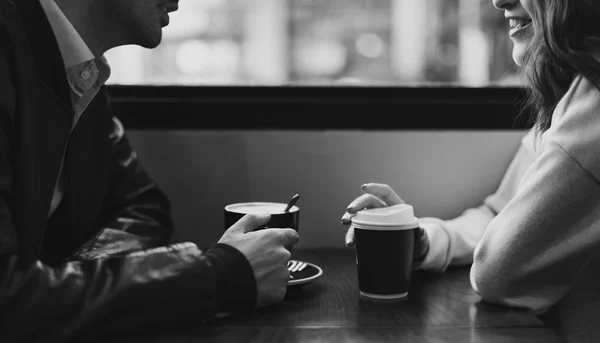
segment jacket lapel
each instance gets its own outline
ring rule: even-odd
[[[73,111],[70,98],[70,92],[59,48],[43,9],[37,0],[20,0],[17,2],[25,33],[18,40],[21,54],[19,58],[20,78],[24,84],[19,89],[22,104],[19,115],[22,123],[21,142],[23,153],[22,163],[15,167],[20,180],[15,192],[23,206],[16,206],[22,209],[19,222],[23,223],[21,229],[24,235],[22,250],[29,260],[37,259],[47,244],[52,246],[45,256],[49,258],[56,258],[67,253],[71,247],[91,238],[97,229],[97,221],[108,186],[109,178],[108,160],[109,156],[108,135],[112,123],[104,87],[81,116],[74,130],[70,134],[73,118]],[[68,216],[65,223],[54,228],[47,227],[46,219],[59,170],[64,157],[63,171],[67,179],[65,193]],[[51,244],[54,238],[62,240],[59,244]]]
[[[70,98],[70,91],[60,51],[51,27],[38,0],[19,0],[14,2],[19,13],[11,18],[7,22],[15,54],[15,84],[18,104],[17,108],[18,134],[15,138],[15,145],[19,147],[14,164],[14,183],[16,207],[15,221],[19,227],[19,233],[22,238],[19,242],[20,254],[26,262],[38,259],[43,246],[47,217],[61,163],[66,149],[74,115]],[[63,235],[67,238],[72,230],[71,224],[65,224]]]
[[[19,9],[20,14],[23,20],[29,43],[41,81],[47,88],[46,90],[52,95],[65,107],[66,113],[70,115],[70,119],[73,120],[73,116],[70,95],[70,89],[66,77],[65,69],[64,65],[58,44],[46,15],[38,0],[18,0],[15,3]]]
[[[109,176],[109,145],[108,135],[112,122],[109,112],[107,95],[104,86],[89,105],[85,112],[80,118],[71,135],[67,156],[63,169],[66,175],[71,217],[74,228],[72,236],[79,244],[90,239],[95,235],[98,228],[98,220],[108,188]]]

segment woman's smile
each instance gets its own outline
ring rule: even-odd
[[[509,25],[511,29],[509,33],[510,37],[516,39],[522,38],[531,32],[532,33],[531,29],[532,25],[532,21],[530,18],[522,17],[508,17],[509,21]]]

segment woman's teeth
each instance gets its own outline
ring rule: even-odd
[[[526,26],[532,22],[531,19],[510,19],[509,22],[510,27],[513,28],[521,28]]]

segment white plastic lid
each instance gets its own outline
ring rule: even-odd
[[[381,208],[370,209],[358,211],[356,215],[352,219],[352,223],[354,227],[362,229],[380,230],[399,229],[412,229],[418,227],[418,219],[414,217],[413,206],[406,204],[400,204],[392,206]]]
[[[259,214],[263,214],[267,213],[272,214],[283,214],[287,205],[286,203],[266,202],[246,202],[244,203],[240,203],[230,204],[224,207],[226,211],[244,214],[250,213]],[[299,211],[299,207],[295,205],[290,208],[289,212],[294,212]]]

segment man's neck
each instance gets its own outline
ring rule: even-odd
[[[110,44],[110,35],[108,31],[100,32],[96,28],[101,26],[96,24],[97,18],[89,13],[91,13],[89,6],[90,2],[86,0],[54,0],[61,10],[89,48],[92,53],[97,57],[103,56],[105,52],[115,46]]]

